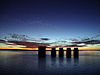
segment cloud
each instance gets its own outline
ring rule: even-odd
[[[48,38],[39,38],[42,40],[47,41],[51,39]]]
[[[12,39],[17,40],[26,41],[30,38],[26,35],[22,35],[10,33],[11,34],[9,34]]]
[[[90,41],[86,41],[74,42],[71,43],[75,44],[83,44],[81,43],[88,44],[100,44],[100,40],[88,40]]]
[[[93,45],[100,44],[100,40],[94,39],[93,37],[97,38],[96,37],[96,36],[99,37],[100,35],[99,34],[92,37],[82,38],[80,39],[72,38],[61,40],[56,41],[56,40],[53,42],[49,42],[47,43],[43,41],[47,41],[51,39],[47,38],[40,38],[39,40],[33,39],[29,37],[26,35],[12,34],[8,34],[10,35],[10,39],[9,37],[6,37],[5,41],[3,37],[3,39],[0,39],[0,43],[5,43],[3,44],[14,46],[15,45],[19,45],[25,48],[35,48],[39,46],[54,47],[84,47],[89,45]]]
[[[92,40],[84,42],[86,44],[100,44],[100,40]]]
[[[70,42],[73,44],[83,44],[87,45],[90,44],[88,45],[100,44],[100,40],[99,39],[95,39],[99,37],[100,37],[100,33],[99,33],[95,35],[94,36],[85,38],[80,40],[81,41]]]
[[[89,38],[85,38],[80,41],[88,41],[92,39]]]
[[[75,38],[71,38],[67,40],[75,41],[79,41],[79,40]]]
[[[65,45],[67,46],[63,46],[66,47],[83,47],[87,45]]]
[[[91,39],[95,39],[99,37],[100,37],[100,31],[99,33],[92,37],[91,38]]]
[[[5,40],[1,40],[0,38],[0,43],[5,43],[6,41]]]
[[[67,45],[63,46],[59,45],[60,46],[51,46],[56,48],[59,47],[83,47],[87,45]]]
[[[15,45],[19,45],[26,46],[23,48],[35,48],[39,46],[49,46],[49,44],[45,43],[39,43],[31,42],[19,41],[8,41],[9,43],[13,43]]]
[[[0,43],[7,44],[8,44],[8,42],[4,40],[0,39]]]

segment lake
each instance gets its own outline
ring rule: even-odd
[[[73,51],[72,53],[72,57],[70,58],[66,58],[66,53],[65,53],[63,58],[59,58],[58,56],[58,52],[57,51],[57,56],[54,58],[52,58],[50,54],[51,54],[50,51],[47,51],[46,56],[46,58],[38,58],[37,51],[0,51],[0,75],[100,75],[100,51],[79,51],[79,58],[73,58]]]

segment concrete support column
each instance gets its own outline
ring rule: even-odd
[[[39,49],[38,52],[38,56],[41,57],[45,57],[46,55],[46,47],[45,46],[41,46],[37,48]]]
[[[71,48],[67,48],[66,55],[67,58],[71,58]]]
[[[51,52],[51,56],[54,57],[56,57],[56,52],[55,48],[52,48]]]
[[[78,58],[79,57],[79,53],[78,48],[74,48],[74,58]]]
[[[63,48],[59,48],[59,57],[63,57],[64,55],[64,53]]]

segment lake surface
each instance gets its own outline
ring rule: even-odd
[[[37,51],[0,51],[0,75],[100,75],[100,51],[79,51],[79,57],[78,59],[74,59],[73,56],[73,51],[72,54],[72,58],[70,59],[71,58],[66,58],[66,56],[65,54],[63,58],[59,58],[58,56],[58,52],[57,55],[57,57],[53,58],[50,56],[50,51],[47,52],[46,58],[38,58]]]

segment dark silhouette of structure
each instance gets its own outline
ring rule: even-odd
[[[55,48],[52,48],[51,52],[51,56],[54,57],[56,57],[56,52]]]
[[[46,55],[46,46],[39,46],[38,49],[39,49],[38,52],[38,56],[41,57],[45,57]],[[78,48],[74,48],[74,53],[73,51],[74,55],[74,58],[78,58],[79,56],[79,52]],[[71,58],[71,48],[67,48],[66,52],[66,56],[67,58]],[[63,48],[59,48],[59,57],[63,57],[64,56],[64,52]],[[54,48],[52,48],[51,52],[51,56],[54,57],[56,57],[56,49]]]
[[[79,57],[79,53],[78,48],[74,48],[74,58],[78,58]]]
[[[71,58],[71,48],[67,48],[66,52],[66,56],[67,58]]]
[[[59,48],[59,57],[63,57],[64,55],[64,53],[63,48]]]
[[[38,49],[39,49],[38,54],[39,57],[45,57],[46,55],[46,47],[44,46],[39,46]]]

